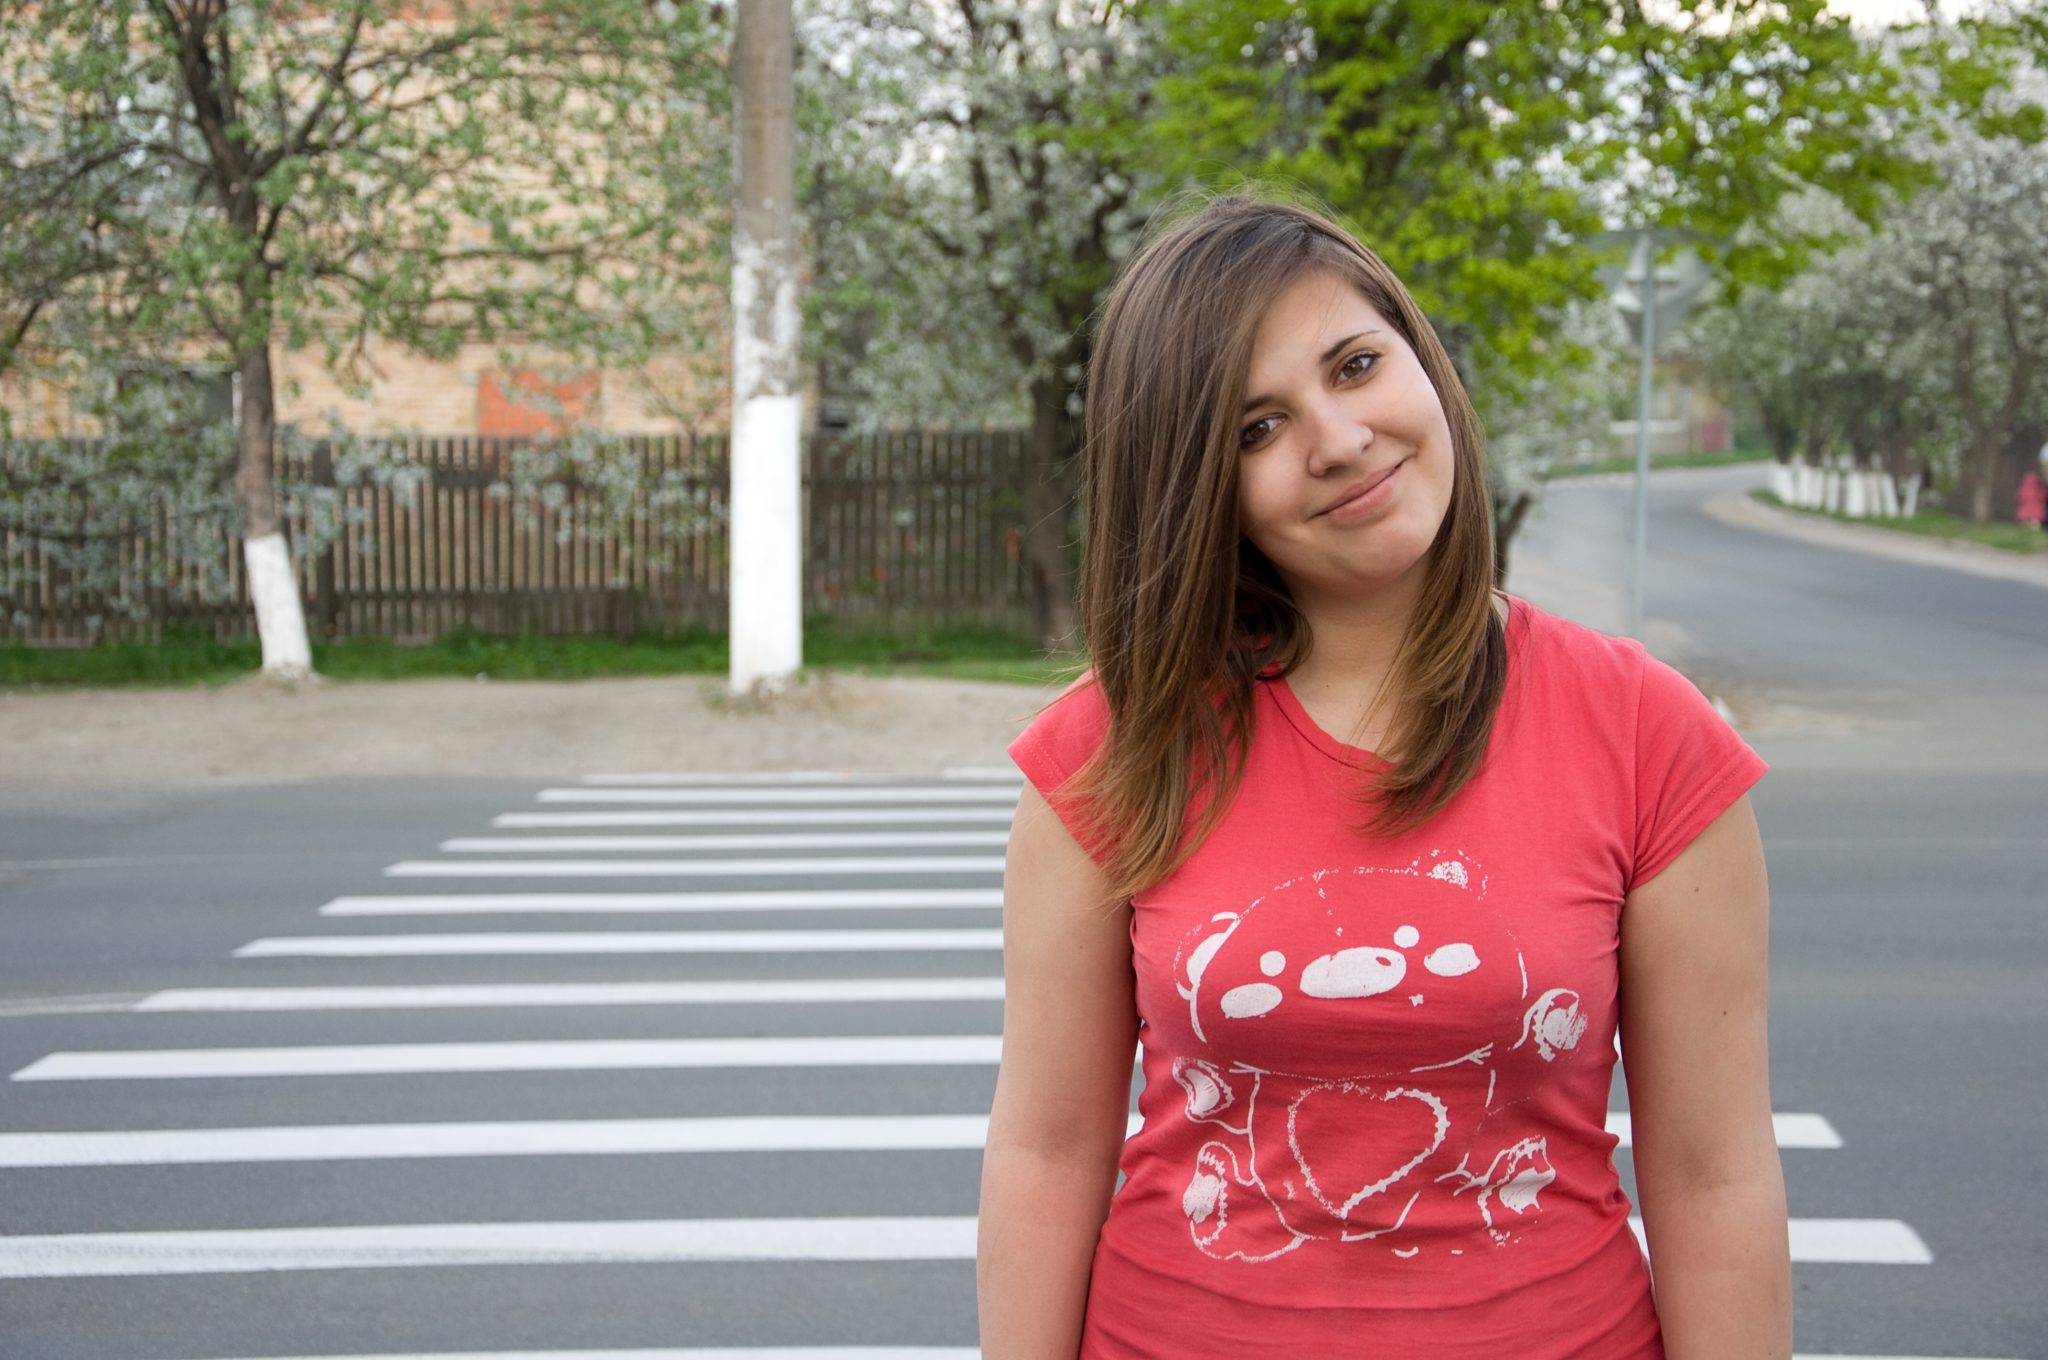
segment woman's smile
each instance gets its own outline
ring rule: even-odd
[[[1370,518],[1397,494],[1400,476],[1409,461],[1405,459],[1362,480],[1337,498],[1336,502],[1312,516],[1340,524],[1354,523]]]

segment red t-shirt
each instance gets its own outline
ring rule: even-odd
[[[1179,871],[1133,899],[1131,937],[1142,1054],[1141,1129],[1126,1142],[1117,1191],[1094,1255],[1082,1357],[1116,1360],[1269,1354],[1646,1360],[1662,1354],[1645,1262],[1631,1232],[1604,1122],[1615,1056],[1618,924],[1626,893],[1659,873],[1766,768],[1689,682],[1631,641],[1610,639],[1515,601],[1508,625],[1508,679],[1483,767],[1433,820],[1395,840],[1361,838],[1356,791],[1371,757],[1320,730],[1282,679],[1260,680],[1241,790],[1217,827]],[[1084,845],[1091,844],[1082,810],[1058,790],[1095,750],[1108,726],[1100,691],[1085,676],[1018,736],[1009,753]]]

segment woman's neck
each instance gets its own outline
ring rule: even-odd
[[[1386,690],[1408,631],[1422,583],[1418,580],[1368,596],[1337,601],[1296,598],[1313,639],[1308,657],[1287,678],[1298,701],[1327,732],[1376,752],[1396,715],[1396,696]]]

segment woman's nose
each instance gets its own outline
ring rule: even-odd
[[[1300,414],[1309,455],[1308,472],[1318,477],[1340,470],[1364,457],[1374,438],[1371,426],[1354,411],[1348,411],[1342,402],[1326,399],[1307,406]]]

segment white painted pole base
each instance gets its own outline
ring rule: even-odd
[[[261,647],[263,674],[281,678],[302,678],[313,673],[306,623],[285,539],[280,532],[244,539],[245,561]]]
[[[733,693],[773,692],[787,683],[802,665],[801,560],[800,396],[756,396],[742,401],[734,413],[731,459],[730,682]]]

